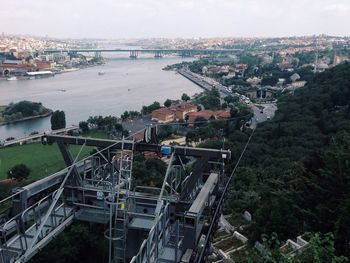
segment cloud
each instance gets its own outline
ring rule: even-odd
[[[327,5],[324,8],[325,11],[335,12],[335,13],[343,15],[349,15],[350,11],[350,3],[335,3]]]
[[[350,15],[350,5],[349,0],[97,0],[10,0],[0,10],[0,24],[6,25],[3,30],[7,33],[24,33],[65,37],[101,37],[105,38],[124,37],[162,37],[239,36],[270,36],[307,35],[325,33],[333,34],[350,35]]]

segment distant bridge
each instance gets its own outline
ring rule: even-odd
[[[45,50],[42,52],[47,54],[54,53],[92,53],[99,54],[108,52],[109,53],[113,52],[116,53],[129,53],[131,58],[137,58],[139,53],[154,53],[154,57],[161,57],[165,54],[176,54],[182,56],[204,55],[233,54],[243,50],[241,49],[70,49],[65,49],[57,50],[52,49],[48,50]]]

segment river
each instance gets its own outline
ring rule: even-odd
[[[187,59],[175,57],[168,57],[157,59],[148,57],[133,60],[128,58],[120,58],[109,61],[105,65],[82,69],[78,71],[61,74],[48,78],[30,80],[0,81],[0,105],[6,105],[11,102],[17,102],[23,100],[28,100],[36,102],[41,102],[44,106],[52,109],[65,111],[67,127],[94,115],[110,115],[119,116],[126,110],[140,110],[143,105],[148,105],[155,101],[162,103],[167,99],[179,99],[182,93],[193,95],[202,91],[197,85],[172,71],[163,71],[162,68],[170,64],[178,63]],[[0,126],[0,140],[10,137],[23,137],[34,131],[42,132],[50,129],[50,117]],[[105,75],[98,75],[99,71],[104,71]]]

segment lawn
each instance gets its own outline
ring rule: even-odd
[[[27,144],[20,146],[15,146],[3,148],[0,149],[0,179],[7,178],[7,173],[14,165],[22,163],[28,166],[31,170],[29,178],[31,180],[37,180],[65,168],[65,164],[61,154],[56,144],[50,145],[45,146],[40,143],[33,143],[31,144]],[[79,152],[80,146],[71,146],[70,149],[74,156]],[[81,156],[87,156],[92,148],[86,147],[81,154]]]
[[[7,173],[14,165],[22,163],[28,166],[31,170],[31,172],[28,179],[33,180],[37,180],[54,173],[66,167],[64,161],[57,145],[56,144],[43,146],[41,143],[32,143],[20,146],[18,145],[2,148],[0,148],[0,179],[4,179],[7,178]],[[100,138],[107,138],[106,133],[95,131],[93,131],[83,135],[87,137]],[[79,151],[80,146],[71,145],[70,148],[74,158]],[[85,147],[80,157],[84,157],[88,156],[92,149],[92,147]]]

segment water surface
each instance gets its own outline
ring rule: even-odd
[[[82,120],[86,120],[89,116],[98,115],[112,115],[119,116],[126,110],[140,110],[143,105],[147,105],[155,101],[162,103],[167,99],[180,99],[182,92],[191,95],[202,91],[196,85],[172,71],[163,71],[162,68],[169,64],[175,64],[185,59],[171,57],[158,59],[152,58],[142,58],[134,60],[126,58],[120,58],[110,61],[104,65],[58,75],[50,78],[30,80],[6,81],[0,81],[0,105],[5,105],[11,102],[17,102],[23,100],[27,100],[44,103],[43,105],[54,110],[65,110],[67,125],[77,124]],[[45,131],[50,129],[50,118],[44,118],[4,126],[0,126],[0,140],[10,137],[22,137],[34,131]],[[99,71],[104,71],[105,75],[98,75]]]

